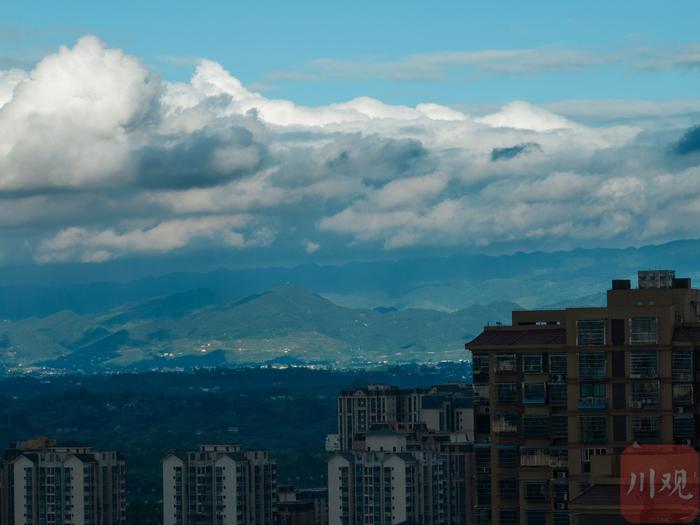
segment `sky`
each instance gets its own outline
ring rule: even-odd
[[[497,252],[603,246],[633,246],[696,237],[700,208],[700,40],[696,35],[700,15],[694,2],[438,2],[206,2],[86,2],[6,4],[0,24],[0,265],[100,264],[136,258],[168,259],[219,249],[234,261],[296,262],[439,253],[454,250]]]

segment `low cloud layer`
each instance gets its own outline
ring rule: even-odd
[[[700,144],[698,129],[687,124],[670,125],[662,117],[694,113],[700,106],[692,101],[665,105],[640,101],[620,102],[621,112],[647,117],[644,125],[621,125],[612,118],[604,125],[585,125],[575,119],[587,108],[559,103],[567,116],[517,100],[487,114],[472,115],[430,101],[413,107],[392,105],[367,97],[316,107],[300,106],[289,100],[271,99],[249,89],[216,62],[200,60],[189,83],[169,82],[158,77],[140,61],[89,36],[44,58],[30,71],[15,69],[0,71],[0,256],[7,260],[100,262],[134,255],[145,256],[213,246],[240,251],[295,246],[300,257],[312,257],[351,247],[386,250],[443,247],[508,247],[532,249],[584,245],[637,244],[696,236],[700,215]],[[466,54],[409,61],[405,71],[463,61],[512,72],[536,58],[506,51],[498,55]],[[538,58],[537,67],[547,69],[561,62],[585,65],[597,62],[597,57],[554,50]],[[612,101],[590,104],[607,115],[616,112]],[[680,65],[691,70],[694,54],[689,51]]]

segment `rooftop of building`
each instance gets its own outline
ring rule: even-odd
[[[607,293],[607,305],[603,307],[575,307],[563,309],[527,310],[512,311],[512,325],[495,324],[484,327],[482,333],[466,344],[466,348],[481,346],[565,346],[567,342],[566,327],[568,316],[573,310],[577,319],[604,313],[609,308],[616,308],[623,312],[630,308],[640,308],[641,315],[651,315],[655,311],[675,312],[676,317],[672,339],[673,343],[700,343],[700,290],[692,287],[691,278],[677,278],[674,270],[639,270],[637,280],[637,288],[632,288],[632,279],[613,279]]]
[[[467,347],[478,346],[502,346],[506,345],[521,346],[546,345],[566,345],[566,331],[564,328],[532,327],[524,328],[509,326],[497,326],[495,327],[486,327],[483,332],[474,339],[466,344]]]
[[[76,456],[84,455],[87,457],[93,457],[92,455],[98,453],[114,453],[111,451],[96,451],[90,446],[83,443],[70,441],[59,442],[55,439],[44,436],[40,436],[21,441],[10,443],[7,449],[3,450],[3,457],[7,460],[22,455],[29,457],[29,454],[53,453],[58,454],[70,454]],[[117,454],[118,460],[123,458]]]

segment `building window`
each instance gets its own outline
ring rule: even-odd
[[[605,383],[581,383],[580,387],[578,408],[585,409],[603,409],[607,408],[606,395],[606,387]]]
[[[552,406],[567,406],[567,384],[562,382],[554,383],[549,382],[548,386],[549,396],[549,401]]]
[[[495,433],[518,433],[518,413],[503,413],[501,414],[495,414],[493,419],[492,430]]]
[[[489,381],[489,354],[478,354],[474,353],[472,359],[473,379],[475,383],[481,382],[485,383]]]
[[[635,409],[647,409],[658,408],[659,404],[659,381],[638,381],[631,384],[632,391],[630,408]]]
[[[583,448],[581,451],[581,461],[582,463],[581,468],[582,472],[586,473],[590,473],[591,469],[591,461],[592,457],[596,456],[600,456],[607,455],[607,449],[603,448]],[[584,488],[582,486],[581,491],[582,491],[588,488],[589,485]]]
[[[499,497],[506,499],[515,499],[519,498],[518,486],[518,482],[517,478],[500,478],[499,481]]]
[[[657,344],[657,329],[658,322],[656,317],[635,317],[630,319],[630,343],[648,343]]]
[[[579,320],[577,323],[577,344],[580,346],[599,346],[605,344],[605,320]]]
[[[500,510],[499,517],[499,525],[519,525],[519,513],[517,508],[504,508]]]
[[[552,437],[557,438],[568,438],[568,416],[564,415],[553,415],[550,420],[551,422],[551,431]]]
[[[546,490],[547,486],[545,481],[526,481],[523,483],[524,487],[524,496],[527,501],[540,502],[546,501]]]
[[[523,359],[523,369],[524,373],[542,373],[543,369],[543,365],[542,354],[524,354]]]
[[[512,404],[516,403],[517,397],[517,387],[515,383],[497,383],[496,386],[497,398],[497,402],[501,404]]]
[[[598,351],[596,352],[584,352],[578,354],[579,368],[579,375],[580,379],[601,379],[606,377],[606,359],[604,351]]]
[[[566,354],[562,353],[553,353],[549,355],[549,370],[550,374],[567,375],[567,358]]]
[[[489,395],[490,389],[489,385],[473,385],[474,393],[474,397],[473,404],[476,406],[488,406],[490,403]]]
[[[580,434],[581,443],[595,443],[607,441],[607,425],[606,416],[579,416]]]
[[[550,466],[550,456],[548,448],[532,447],[522,447],[520,457],[520,465],[524,467],[533,466],[539,467],[544,466]]]
[[[523,432],[525,437],[543,437],[549,435],[549,416],[545,415],[523,415]]]
[[[498,463],[499,467],[509,468],[518,466],[518,447],[515,445],[499,445],[497,450],[498,454]]]
[[[672,388],[673,404],[675,406],[688,406],[693,404],[693,384],[673,384]]]
[[[634,440],[640,443],[654,443],[660,441],[660,416],[635,416],[632,418],[633,432]]]
[[[630,352],[630,378],[653,378],[658,376],[658,356],[656,350],[639,350]]]
[[[516,358],[515,354],[496,354],[496,372],[517,372]]]
[[[673,428],[674,440],[679,441],[685,440],[694,437],[695,428],[694,415],[692,414],[673,414]]]
[[[693,381],[693,355],[692,351],[678,351],[674,350],[672,353],[672,381]]]
[[[523,404],[545,404],[545,383],[523,383]]]

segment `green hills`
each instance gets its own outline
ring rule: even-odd
[[[0,364],[8,368],[32,369],[39,367],[88,372],[121,369],[273,363],[328,363],[349,365],[366,362],[394,362],[455,360],[466,358],[464,343],[489,322],[507,321],[517,304],[504,302],[470,306],[453,312],[411,308],[401,310],[393,308],[359,309],[344,307],[306,289],[292,284],[284,284],[268,291],[236,301],[225,300],[211,290],[201,289],[164,296],[126,305],[97,314],[81,315],[68,311],[61,311],[42,318],[32,317],[16,321],[5,321],[0,324]]]

